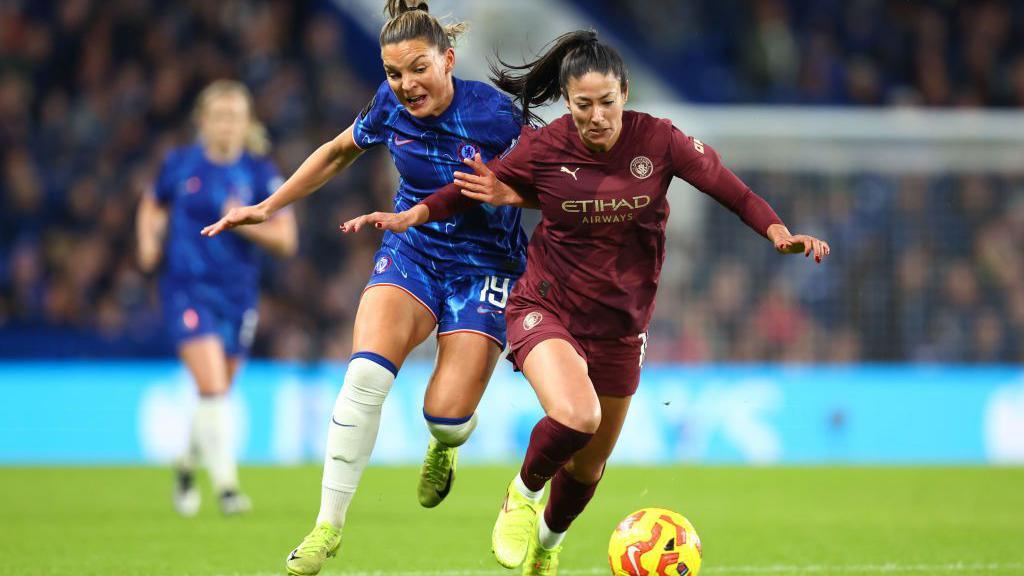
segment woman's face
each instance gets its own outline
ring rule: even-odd
[[[620,79],[612,74],[603,74],[596,72],[589,72],[578,78],[570,78],[566,87],[567,97],[567,105],[582,141],[590,149],[596,151],[607,151],[615,144],[621,132],[623,108],[629,94],[621,90]]]
[[[401,104],[416,118],[441,115],[451,103],[453,92],[451,76],[454,65],[454,50],[450,48],[443,53],[422,39],[412,39],[382,46],[381,53],[383,65],[391,88]]]
[[[200,131],[204,142],[208,146],[223,150],[240,150],[244,145],[250,122],[250,113],[248,101],[243,95],[236,92],[226,92],[211,97],[200,116]]]

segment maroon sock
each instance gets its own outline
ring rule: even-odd
[[[565,532],[577,516],[584,510],[596,491],[597,483],[590,485],[581,483],[573,477],[563,468],[553,477],[548,504],[544,512],[544,520],[550,530],[559,533]]]
[[[537,423],[532,432],[528,449],[520,473],[521,480],[530,490],[537,491],[541,490],[546,482],[579,450],[589,442],[593,434],[576,431],[546,416]]]

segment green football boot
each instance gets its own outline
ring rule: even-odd
[[[514,568],[519,566],[524,562],[531,539],[536,538],[537,524],[541,503],[532,501],[521,494],[514,486],[510,484],[492,532],[492,550],[499,564],[507,568]]]
[[[292,576],[314,576],[320,572],[327,558],[334,557],[339,549],[341,541],[341,531],[326,522],[320,522],[289,555],[286,561],[287,575]]]
[[[421,469],[418,487],[418,499],[421,506],[429,508],[437,506],[449,493],[454,482],[457,463],[458,449],[454,447],[448,447],[431,438]]]
[[[534,535],[531,539],[524,563],[522,569],[523,576],[555,576],[557,572],[559,554],[562,550],[562,546],[557,546],[551,550],[545,548],[541,545],[536,531],[534,531]]]

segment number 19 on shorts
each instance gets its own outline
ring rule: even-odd
[[[504,309],[508,301],[510,278],[494,276],[485,277],[484,285],[480,293],[480,301],[488,303],[501,309]]]

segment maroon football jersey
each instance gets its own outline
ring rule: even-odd
[[[764,236],[769,225],[782,222],[770,207],[721,164],[719,155],[707,145],[678,131],[670,121],[631,111],[624,111],[621,135],[608,152],[594,152],[585,147],[568,113],[544,128],[525,127],[511,148],[488,165],[499,179],[525,195],[536,195],[543,217],[530,240],[526,270],[511,293],[512,300],[527,299],[556,308],[572,335],[583,338],[616,338],[645,332],[651,317],[665,250],[665,227],[669,212],[666,194],[672,177],[682,178],[738,214],[750,226]],[[422,202],[430,208],[430,220],[441,219],[472,204],[451,185]]]

